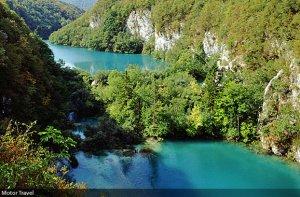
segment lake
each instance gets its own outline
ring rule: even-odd
[[[156,145],[154,154],[143,154],[138,151],[130,156],[125,156],[121,153],[113,150],[107,151],[102,155],[90,155],[80,151],[75,155],[79,163],[78,168],[71,169],[68,175],[76,182],[82,182],[86,184],[88,188],[99,189],[208,189],[300,189],[300,173],[299,169],[293,168],[282,161],[270,156],[258,155],[239,145],[222,142],[192,141],[166,141]],[[86,49],[55,45],[48,43],[54,54],[56,60],[63,59],[67,65],[83,69],[92,73],[98,70],[125,70],[128,64],[136,64],[145,69],[153,69],[161,64],[149,56],[120,54],[92,51]],[[97,118],[91,121],[87,120],[77,125],[74,134],[78,135],[83,140],[85,139],[84,132],[85,125],[92,125],[97,124]]]
[[[56,61],[60,60],[60,59],[64,61],[67,67],[76,68],[82,69],[92,74],[100,70],[116,70],[123,71],[130,65],[136,65],[144,69],[152,69],[157,67],[162,66],[162,62],[159,61],[147,55],[133,54],[124,54],[105,52],[96,51],[87,49],[60,45],[53,44],[48,41],[45,41],[53,52]]]
[[[258,155],[239,145],[222,142],[200,141],[166,141],[154,145],[155,154],[149,154],[139,153],[140,146],[136,147],[137,152],[130,156],[125,156],[119,151],[107,151],[102,155],[99,156],[87,154],[81,151],[76,153],[76,157],[79,162],[78,168],[71,170],[69,174],[76,182],[84,182],[89,188],[108,189],[209,189],[300,189],[300,170],[292,167],[277,158],[263,155]],[[94,126],[98,124],[96,119],[87,120],[77,126],[75,130],[76,134],[84,133],[84,125],[89,125]]]
[[[239,146],[220,142],[176,142],[168,141],[161,144],[161,150],[153,155],[146,155],[141,153],[137,153],[131,157],[123,156],[116,152],[110,151],[101,156],[88,155],[83,152],[79,152],[75,155],[79,162],[79,167],[70,171],[70,175],[78,182],[85,182],[89,188],[112,189],[149,189],[153,188],[158,189],[239,189],[287,189],[296,188],[300,189],[300,173],[280,161],[269,157],[256,155]]]

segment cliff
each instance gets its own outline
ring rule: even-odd
[[[271,153],[287,156],[292,152],[294,159],[299,159],[299,135],[300,131],[299,100],[299,91],[300,25],[299,15],[300,5],[299,1],[294,0],[286,1],[266,1],[244,0],[222,1],[216,0],[208,1],[194,0],[180,1],[172,0],[158,1],[136,0],[122,1],[103,0],[98,2],[91,11],[69,25],[51,35],[51,41],[61,44],[86,47],[101,50],[138,53],[142,51],[157,54],[169,63],[171,68],[177,71],[185,71],[192,75],[199,80],[204,78],[203,89],[203,97],[208,95],[210,108],[201,110],[214,125],[213,129],[219,130],[216,135],[225,135],[227,139],[248,141],[260,140],[263,147]],[[122,45],[133,47],[121,48]],[[214,79],[209,81],[210,74]]]

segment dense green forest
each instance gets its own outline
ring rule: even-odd
[[[59,1],[64,2],[70,4],[71,4],[83,10],[86,10],[92,7],[97,1],[98,0],[61,0]]]
[[[143,42],[140,38],[130,35],[126,30],[126,20],[134,6],[138,6],[142,1],[123,1],[101,0],[103,1],[98,1],[94,7],[77,20],[56,32],[51,35],[50,41],[60,44],[90,48],[98,50],[131,53],[141,53],[143,48]],[[90,25],[91,21],[94,21],[97,27],[93,28]]]
[[[75,146],[75,141],[70,138],[58,129],[66,127],[66,115],[74,103],[69,96],[77,91],[84,92],[85,87],[80,76],[74,71],[62,69],[60,64],[55,63],[52,53],[44,42],[29,30],[21,18],[14,12],[9,9],[8,5],[1,1],[0,4],[0,96],[1,100],[0,105],[0,180],[0,188],[5,188],[9,189],[18,188],[43,188],[54,189],[56,188],[67,189],[79,187],[79,185],[71,184],[56,175],[58,172],[54,165],[58,158],[69,156],[69,150]]]
[[[300,122],[299,95],[293,93],[299,91],[297,84],[292,79],[299,74],[300,37],[300,2],[296,0],[186,0],[101,0],[81,17],[51,35],[50,40],[56,43],[92,48],[99,50],[132,53],[149,53],[165,62],[167,67],[154,70],[144,70],[134,66],[129,67],[125,72],[113,71],[99,72],[94,75],[60,68],[64,63],[55,63],[53,55],[45,43],[32,33],[16,13],[10,10],[1,0],[0,6],[0,119],[1,123],[0,164],[0,179],[5,181],[0,183],[0,187],[15,188],[33,187],[60,188],[71,188],[84,186],[71,184],[56,176],[57,172],[53,165],[55,159],[69,156],[73,149],[80,147],[84,149],[121,148],[123,144],[141,142],[148,138],[220,139],[262,146],[265,142],[273,147],[266,147],[267,152],[289,157],[295,161],[295,152],[300,145]],[[171,50],[161,51],[155,49],[155,43],[152,38],[146,41],[128,31],[126,21],[133,10],[151,9],[151,20],[156,31],[166,35],[179,31],[181,35]],[[85,117],[96,114],[102,117],[100,127],[89,130],[88,139],[78,146],[65,130],[69,124],[66,120],[66,113],[75,111]],[[208,56],[203,41],[213,34],[212,42],[225,45],[211,48],[223,48],[217,53]],[[224,50],[228,52],[229,57],[224,59]],[[97,24],[91,28],[91,20]],[[273,151],[274,146],[281,151]]]
[[[11,9],[12,9],[22,17],[31,30],[35,32],[44,39],[48,39],[51,33],[59,29],[80,16],[83,12],[82,10],[71,5],[62,2],[57,0],[8,0],[8,3]]]
[[[50,40],[57,43],[118,52],[138,53],[143,50],[165,60],[169,65],[165,71],[144,71],[133,67],[124,73],[120,72],[100,73],[94,77],[98,84],[93,91],[98,100],[106,103],[108,113],[125,131],[145,137],[211,136],[249,143],[262,139],[266,139],[266,143],[275,145],[285,155],[299,144],[300,123],[298,106],[299,96],[294,101],[292,92],[297,90],[296,84],[291,85],[292,65],[296,73],[299,66],[300,45],[299,44],[300,26],[299,14],[300,4],[298,0],[266,1],[240,1],[236,0],[218,1],[191,0],[187,2],[173,0],[161,1],[149,0],[142,1],[126,0],[120,1],[104,0],[97,3],[94,8],[77,20],[51,35]],[[152,39],[145,43],[138,37],[129,33],[126,27],[126,21],[132,10],[150,9],[152,22],[156,30],[165,34],[176,31],[181,32],[181,37],[170,51],[155,51]],[[224,43],[232,60],[220,61],[218,55],[208,57],[204,51],[203,41],[209,32],[215,35],[219,43]],[[272,85],[272,94],[263,95],[268,84],[281,69],[284,74]],[[90,19],[98,20],[97,27],[91,28]],[[232,68],[226,69],[227,64]]]

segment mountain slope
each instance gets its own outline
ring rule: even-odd
[[[68,3],[73,5],[83,10],[87,10],[91,8],[97,1],[98,0],[83,0],[85,1],[79,0],[59,0],[62,2]]]
[[[79,17],[83,12],[82,10],[73,6],[69,4],[64,3],[57,0],[8,0],[8,3],[11,9],[12,9],[22,17],[25,21],[32,31],[34,31],[44,39],[47,39],[52,32],[58,30],[58,29]]]
[[[63,118],[65,113],[64,109],[66,104],[68,90],[64,76],[70,76],[68,70],[62,70],[59,65],[54,62],[53,55],[47,46],[34,34],[29,29],[24,22],[15,12],[10,10],[6,3],[2,0],[0,0],[0,151],[0,188],[7,189],[45,189],[49,190],[60,189],[74,189],[82,187],[76,184],[70,183],[64,179],[59,175],[60,171],[59,167],[55,166],[59,159],[68,157],[67,153],[72,144],[75,145],[74,141],[53,127],[48,127],[43,131],[47,124],[55,125],[54,120]],[[46,143],[40,133],[55,136],[60,139],[60,144],[54,141],[50,141],[46,139]]]
[[[185,1],[177,0],[102,0],[80,18],[52,34],[50,40],[57,43],[110,51],[136,53],[143,51],[164,59],[170,64],[171,76],[179,76],[171,81],[190,81],[186,84],[195,84],[189,80],[190,75],[199,81],[204,81],[201,87],[196,88],[201,94],[200,98],[187,99],[190,105],[181,107],[174,105],[174,111],[171,115],[166,113],[173,103],[168,102],[174,97],[165,99],[163,92],[176,87],[180,87],[181,83],[172,86],[164,85],[164,77],[167,76],[166,83],[170,83],[168,73],[148,81],[148,76],[141,71],[129,70],[128,73],[110,74],[108,83],[100,84],[97,94],[102,95],[103,86],[111,90],[116,90],[113,95],[122,94],[119,85],[124,77],[124,87],[137,87],[137,92],[131,93],[132,89],[124,89],[124,96],[129,92],[137,97],[130,102],[125,99],[120,101],[119,98],[127,98],[122,95],[116,96],[115,100],[110,98],[106,100],[110,107],[110,115],[127,128],[146,128],[143,134],[152,136],[167,135],[170,131],[189,131],[188,126],[183,125],[192,119],[196,130],[192,130],[192,134],[209,134],[215,136],[221,136],[230,140],[249,143],[259,139],[264,149],[278,155],[286,155],[293,150],[299,150],[300,129],[300,64],[300,2],[296,0],[230,0],[226,1],[216,0],[189,0]],[[150,106],[148,101],[142,108],[139,102],[148,99],[141,98],[143,94],[150,95],[146,90],[155,87],[160,87],[157,92],[153,89],[151,98],[157,98]],[[137,109],[148,118],[141,119],[138,115],[134,119],[126,118],[128,113],[136,113]],[[131,76],[144,76],[140,80],[134,79],[128,82],[127,75]],[[178,94],[179,98],[173,101],[174,103],[187,98],[180,98],[182,94]],[[180,92],[192,92],[185,87]],[[161,115],[157,123],[157,114]],[[174,126],[177,120],[180,126]],[[160,106],[153,109],[154,104]],[[177,109],[181,109],[181,115]]]
[[[67,84],[64,80],[65,76],[68,76],[68,71],[61,69],[59,64],[55,63],[52,53],[46,44],[30,31],[21,18],[14,12],[9,10],[0,2],[0,113],[0,121],[7,119],[12,119],[23,122],[33,121],[37,120],[40,125],[47,124],[52,121],[63,117],[66,109],[66,104],[68,97],[68,89]]]
[[[133,7],[140,5],[139,1],[125,1],[105,0],[101,0],[96,3],[94,7],[77,20],[63,28],[52,34],[50,38],[51,41],[57,43],[90,48],[105,51],[110,51],[132,53],[141,53],[143,45],[143,41],[139,38],[130,34],[130,33],[126,31],[126,21]]]

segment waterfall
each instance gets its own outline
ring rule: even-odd
[[[77,118],[77,116],[75,112],[70,112],[68,116],[68,120],[71,122],[75,122]]]

